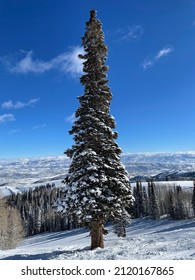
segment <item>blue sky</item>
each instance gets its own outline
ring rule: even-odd
[[[79,104],[76,97],[83,94],[83,88],[79,81],[82,70],[82,63],[77,57],[78,53],[82,52],[81,39],[85,31],[85,24],[89,17],[89,12],[92,8],[97,10],[97,17],[101,20],[108,50],[107,64],[110,68],[108,75],[109,83],[113,96],[111,107],[111,113],[115,118],[119,137],[117,141],[123,152],[164,152],[187,151],[195,150],[195,112],[194,108],[195,100],[195,1],[191,0],[119,0],[108,1],[102,0],[74,0],[68,1],[60,0],[56,1],[24,0],[17,1],[11,0],[0,0],[0,147],[0,158],[26,157],[37,156],[60,155],[74,143],[68,132],[72,125],[73,115]]]

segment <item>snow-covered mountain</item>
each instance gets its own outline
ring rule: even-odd
[[[139,153],[125,154],[122,156],[122,160],[129,174],[130,178],[135,179],[139,179],[143,180],[149,178],[147,177],[152,177],[156,180],[165,180],[168,178],[173,180],[178,179],[186,178],[187,179],[191,179],[195,178],[195,151],[190,152],[166,153]]]
[[[152,176],[158,180],[165,180],[167,176],[171,179],[182,178],[186,178],[191,179],[195,178],[195,151],[193,152],[167,153],[131,153],[122,155],[121,159],[127,170],[131,179],[144,179]],[[70,163],[70,159],[65,156],[52,156],[50,157],[28,158],[24,158],[12,160],[0,160],[0,186],[10,186],[8,187],[22,186],[34,184],[41,184],[41,183],[61,181],[66,173]]]
[[[67,157],[63,156],[54,156],[50,157],[28,158],[24,158],[13,160],[0,160],[0,186],[15,186],[24,185],[39,184],[47,182],[51,182],[55,180],[59,180],[63,179],[64,175],[67,171],[70,163],[70,161]]]

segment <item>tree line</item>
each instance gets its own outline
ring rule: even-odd
[[[70,217],[59,212],[54,210],[52,206],[54,205],[55,200],[61,197],[61,188],[56,187],[55,184],[51,184],[47,183],[49,184],[39,186],[33,189],[29,188],[27,192],[14,194],[8,197],[8,204],[18,209],[23,224],[24,230],[26,236],[30,236],[35,234],[49,231],[50,232],[54,231],[58,231],[70,229],[75,226],[72,221]]]
[[[22,193],[13,194],[4,198],[5,199],[0,199],[0,249],[9,249],[15,247],[20,240],[25,237],[40,233],[65,230],[74,228],[78,225],[73,220],[70,215],[65,215],[61,213],[54,210],[52,206],[53,206],[55,200],[61,196],[61,189],[54,186],[54,184],[47,184],[34,188],[30,188],[26,191]]]
[[[134,204],[132,208],[133,217],[136,218],[149,216],[153,219],[159,219],[161,216],[166,215],[176,220],[183,219],[191,218],[195,216],[195,184],[194,182],[193,192],[185,189],[178,185],[169,186],[169,184],[165,185],[157,185],[152,181],[148,183],[147,187],[143,186],[141,182],[137,182],[135,187],[133,189],[133,193],[135,200]]]

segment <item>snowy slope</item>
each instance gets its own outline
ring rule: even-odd
[[[163,260],[168,259],[195,260],[195,219],[191,220],[175,221],[164,218],[157,221],[153,221],[148,219],[137,219],[132,221],[127,230],[127,238],[119,238],[114,235],[111,226],[109,226],[110,232],[109,234],[105,236],[105,249],[89,250],[90,240],[89,233],[84,229],[79,229],[68,231],[53,233],[46,233],[27,238],[16,249],[5,251],[0,251],[0,259],[9,260],[38,260],[36,259],[46,260],[50,259],[61,260],[67,259],[72,260],[78,259],[91,260],[111,260],[115,259],[122,260],[134,259],[135,260],[144,259]]]

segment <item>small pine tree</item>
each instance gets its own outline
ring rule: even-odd
[[[80,223],[88,225],[91,231],[91,249],[99,247],[104,248],[103,234],[105,222],[112,218],[115,221],[122,218],[125,212],[123,210],[132,204],[133,200],[131,192],[129,179],[120,159],[121,150],[115,140],[118,134],[112,130],[115,128],[115,120],[110,114],[110,103],[112,96],[110,89],[107,85],[108,82],[106,73],[108,68],[105,64],[107,53],[107,47],[104,42],[104,36],[101,23],[96,17],[96,10],[90,11],[90,18],[86,25],[86,31],[82,39],[85,55],[79,55],[79,59],[83,59],[83,74],[80,80],[85,89],[83,96],[78,97],[80,105],[75,114],[76,119],[72,128],[69,133],[74,135],[75,145],[64,153],[72,159],[68,173],[64,180],[66,186],[64,190],[64,198],[58,200],[56,206],[60,206],[60,210],[67,211],[72,215],[77,217]]]
[[[187,217],[187,210],[185,206],[184,205],[182,192],[182,188],[179,186],[177,186],[175,191],[176,195],[176,199],[175,212],[175,218],[179,220],[180,219],[186,219]]]
[[[193,191],[192,200],[192,204],[194,215],[195,217],[195,181],[194,184]]]
[[[127,226],[130,222],[130,216],[126,210],[124,209],[123,208],[123,212],[121,217],[115,220],[114,225],[114,230],[115,234],[119,237],[126,237],[126,228]]]
[[[172,219],[175,219],[175,207],[174,198],[173,191],[171,190],[169,190],[169,195],[168,204],[168,208],[169,214]]]
[[[150,182],[149,185],[149,193],[150,209],[150,214],[151,218],[155,220],[160,218],[160,212],[158,200],[156,193],[155,184],[152,182]]]
[[[137,190],[136,185],[133,189],[133,195],[135,200],[132,208],[133,212],[132,210],[133,213],[133,217],[135,218],[138,218],[138,203],[137,194]]]
[[[143,204],[144,208],[144,216],[148,216],[149,212],[149,201],[147,192],[145,186],[143,186],[143,192],[144,206]]]
[[[137,190],[137,207],[138,217],[142,217],[145,216],[145,208],[146,208],[144,195],[143,190],[142,184],[141,182],[137,182],[136,188]]]

